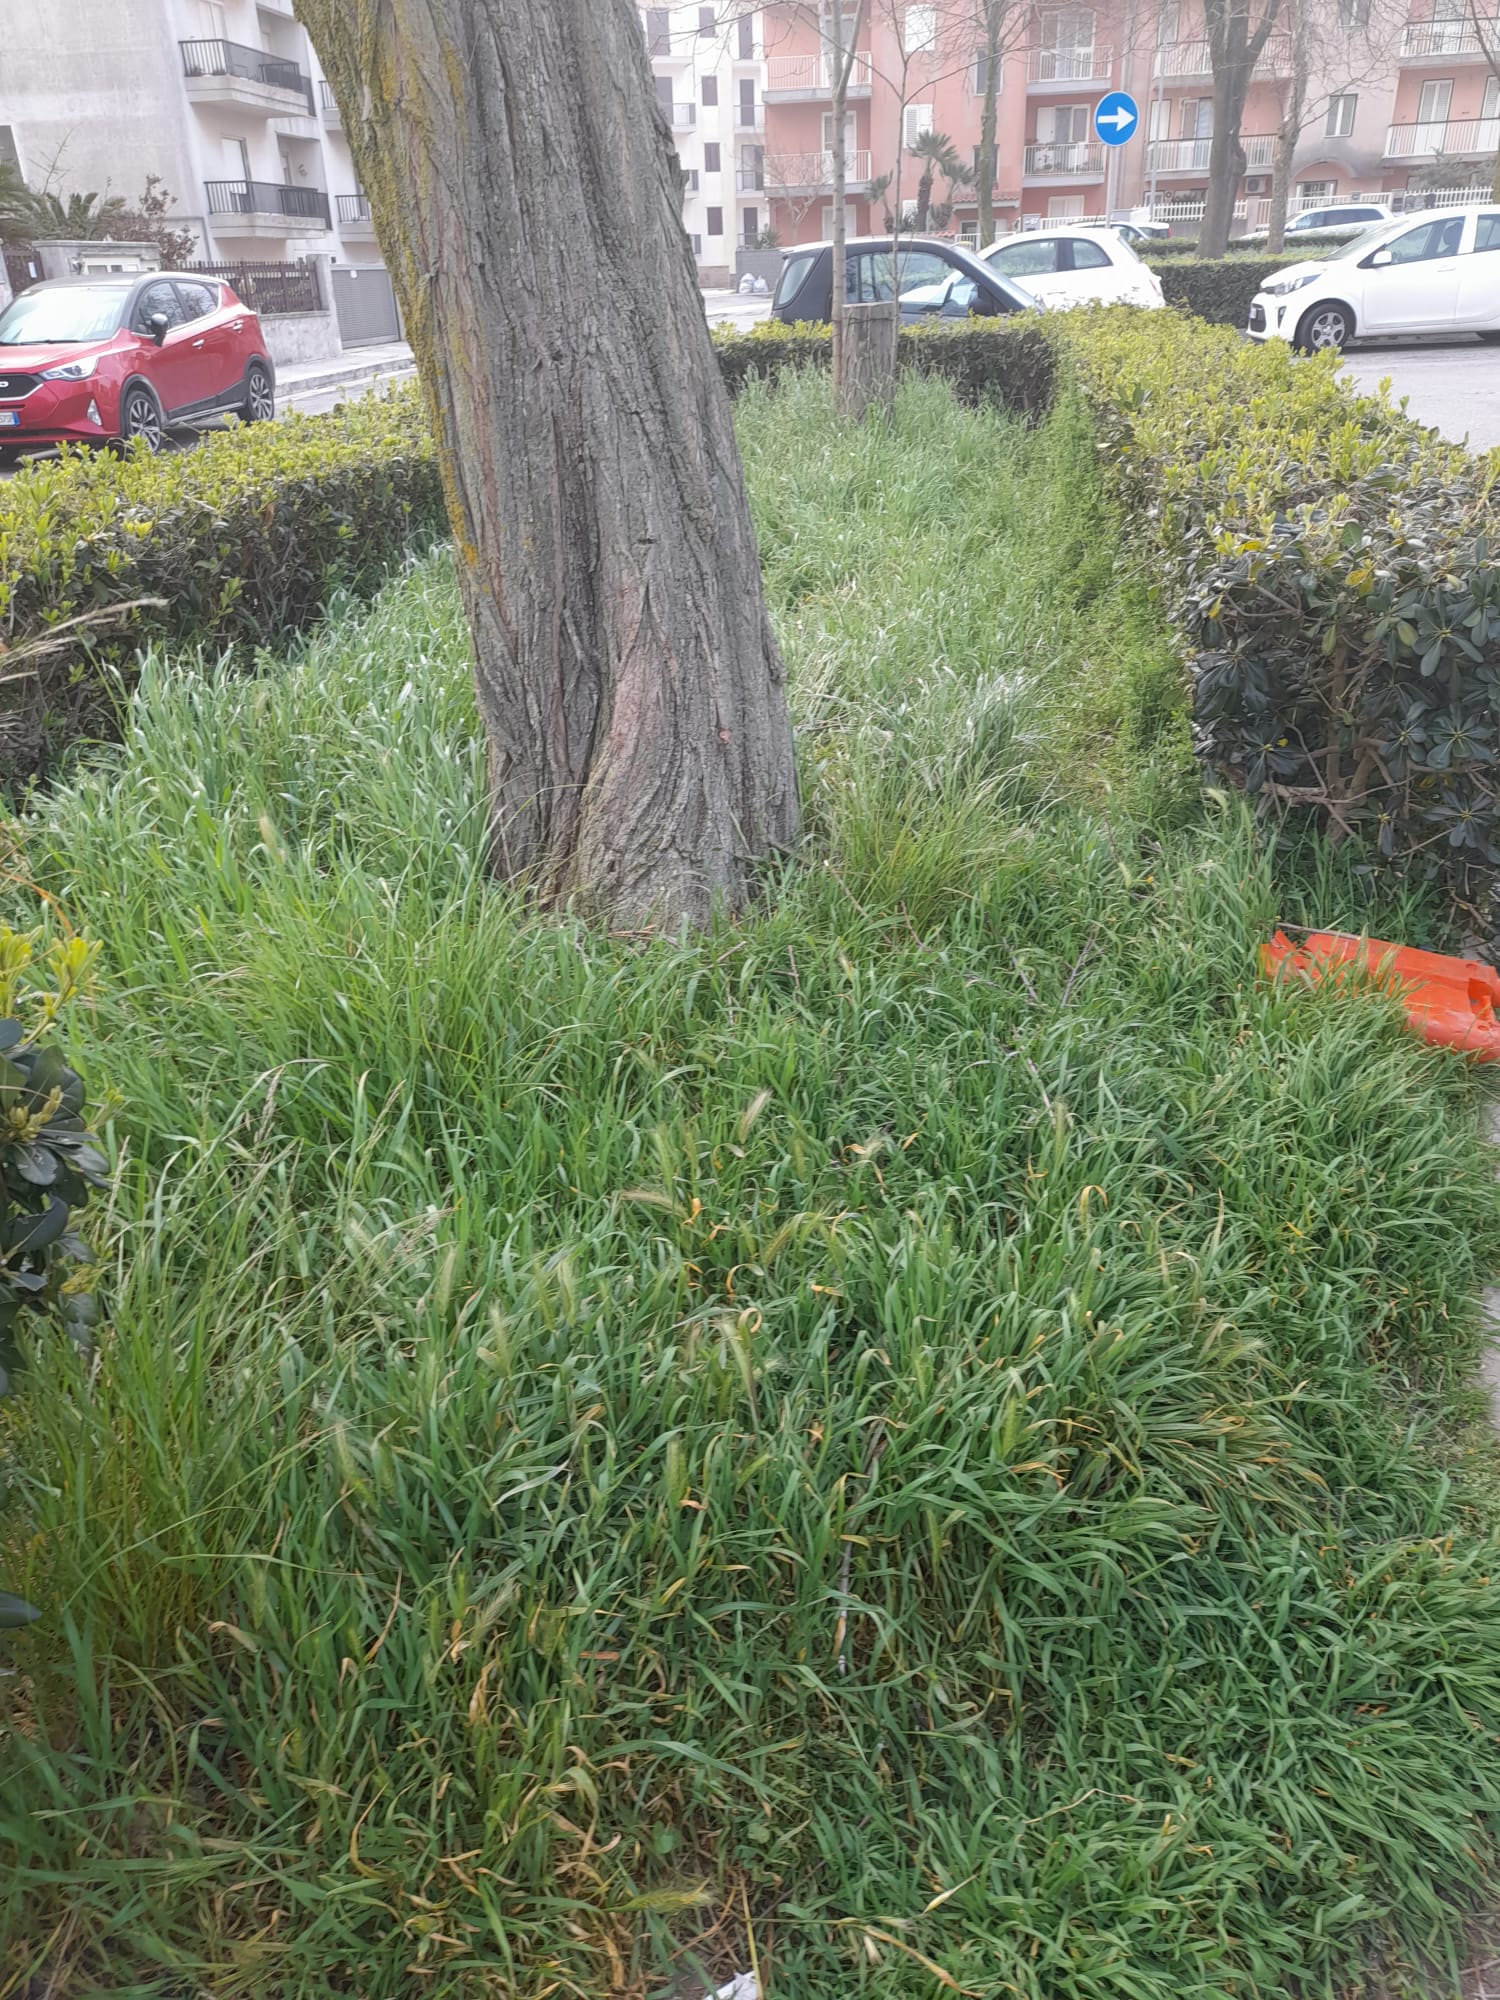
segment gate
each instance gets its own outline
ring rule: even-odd
[[[342,346],[349,347],[397,341],[402,337],[400,319],[389,274],[384,265],[362,267],[332,267],[334,302]]]

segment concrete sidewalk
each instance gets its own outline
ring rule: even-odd
[[[415,361],[411,349],[403,342],[393,342],[348,349],[338,358],[283,365],[276,369],[277,404],[298,404],[310,398],[323,398],[342,390],[352,394],[362,394],[374,385],[414,373]]]

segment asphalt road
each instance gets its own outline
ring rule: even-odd
[[[1361,389],[1374,390],[1388,376],[1393,402],[1406,398],[1408,414],[1456,442],[1467,442],[1474,451],[1500,446],[1500,346],[1486,345],[1469,335],[1451,339],[1362,343],[1346,356],[1346,372]]]

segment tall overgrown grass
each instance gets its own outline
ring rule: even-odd
[[[46,1347],[0,1420],[10,1484],[0,1574],[46,1609],[0,1686],[1,1992],[175,1996],[686,1994],[753,1961],[769,1995],[1199,2000],[1333,1990],[1374,1934],[1442,1949],[1489,1862],[1500,1797],[1500,1583],[1493,1544],[1455,1509],[1405,1386],[1460,1377],[1477,1342],[1473,1294],[1500,1247],[1495,1196],[1462,1063],[1407,1037],[1382,1001],[1280,996],[1257,984],[1254,951],[1279,909],[1267,862],[1232,811],[1186,812],[1166,647],[1125,567],[1072,410],[1032,436],[929,385],[904,388],[889,429],[836,426],[817,382],[744,397],[740,432],[804,741],[810,846],[752,921],[685,944],[632,942],[529,916],[483,877],[483,773],[450,574],[434,560],[257,681],[226,683],[179,660],[147,670],[120,751],[38,806],[24,833],[34,878],[104,946],[108,976],[84,1056],[120,1093],[118,1190],[105,1244],[111,1323],[92,1369]]]

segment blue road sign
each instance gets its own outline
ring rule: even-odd
[[[1099,140],[1106,145],[1117,146],[1124,144],[1135,134],[1139,121],[1139,111],[1135,100],[1124,91],[1112,91],[1102,98],[1095,107],[1093,117],[1094,129]]]

